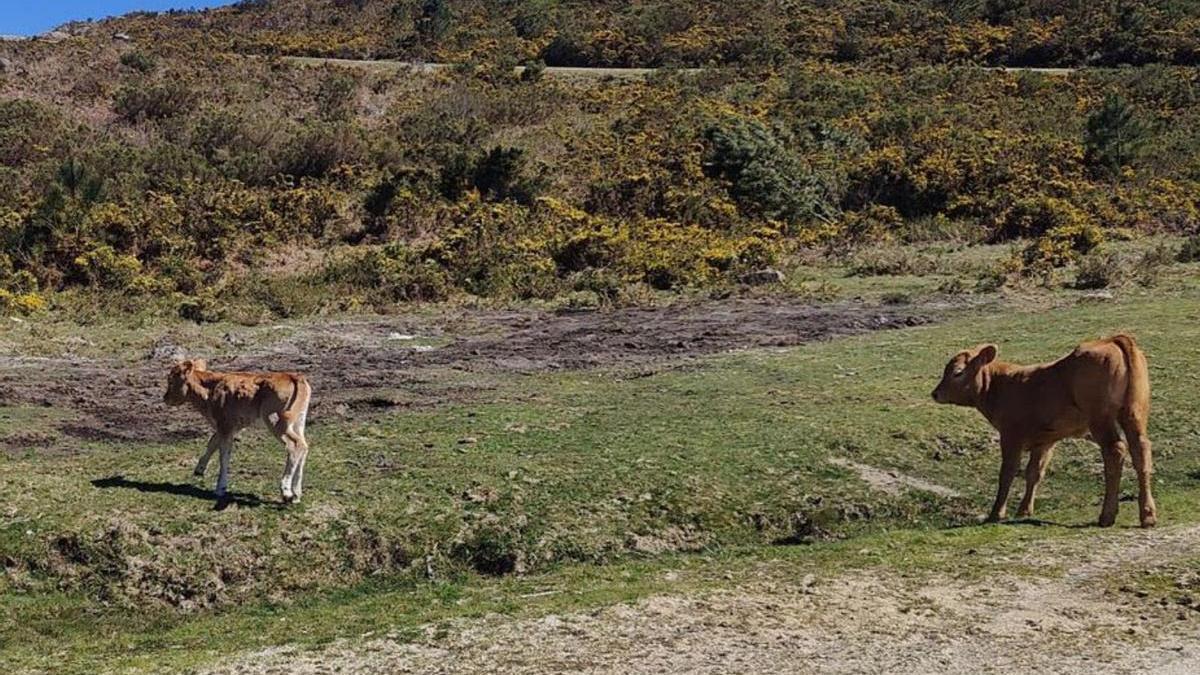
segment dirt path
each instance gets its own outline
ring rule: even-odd
[[[409,72],[423,74],[451,71],[456,68],[457,64],[411,62],[384,60],[367,60],[312,57],[283,56],[282,61],[303,66],[320,66],[327,65],[360,69],[376,72]],[[643,79],[666,69],[652,68],[600,68],[551,66],[544,68],[544,72],[548,76],[588,79]],[[702,68],[676,68],[670,72],[693,74],[704,72]],[[513,70],[514,74],[521,75],[527,69],[523,66],[516,66]]]
[[[860,573],[831,579],[779,581],[779,569],[728,591],[700,595],[660,596],[632,605],[521,621],[495,617],[458,622],[447,631],[430,628],[414,643],[385,638],[344,641],[310,652],[279,648],[242,655],[212,673],[510,673],[725,673],[729,672],[916,673],[1067,673],[1194,673],[1200,668],[1200,610],[1172,604],[1164,605],[1113,589],[1111,579],[1140,573],[1145,566],[1193,555],[1200,544],[1200,526],[1110,532],[1083,539],[1044,542],[1036,552],[1013,560],[1015,566],[1066,570],[1060,577],[1005,576],[986,580],[956,578],[955,573],[909,575]]]
[[[450,71],[459,66],[455,64],[398,61],[289,56],[279,57],[286,62],[302,66],[333,66],[379,72],[408,72],[426,74]],[[584,79],[643,79],[661,71],[695,75],[711,69],[704,68],[615,68],[547,66],[543,72],[549,76]],[[1060,76],[1070,75],[1080,69],[1071,67],[1019,67],[997,66],[973,66],[981,70],[1003,72],[1026,72]],[[518,66],[513,69],[516,75],[524,74],[525,66]]]
[[[211,368],[230,370],[300,370],[309,374],[316,392],[311,419],[316,423],[399,407],[424,407],[477,398],[501,377],[539,372],[607,367],[643,374],[670,367],[694,357],[746,348],[791,346],[841,336],[928,323],[953,308],[945,305],[883,307],[854,303],[812,305],[785,299],[735,299],[613,311],[555,314],[526,310],[448,310],[430,317],[369,317],[334,321],[318,319],[274,332],[259,329],[229,330],[219,350],[236,358],[213,357],[214,347],[179,329],[163,329],[154,336],[154,347],[134,364],[114,353],[111,358],[54,357],[36,358],[0,352],[0,406],[39,406],[80,412],[58,425],[59,437],[0,439],[0,448],[60,450],[76,445],[71,439],[170,441],[193,437],[200,432],[189,415],[170,415],[163,425],[162,381],[174,357],[207,356]]]

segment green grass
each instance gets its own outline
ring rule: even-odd
[[[488,612],[537,613],[623,601],[666,590],[719,585],[724,573],[749,566],[826,571],[874,565],[906,570],[956,562],[966,548],[1022,546],[1048,536],[1088,536],[1088,529],[967,526],[988,506],[999,463],[992,432],[975,411],[935,406],[928,399],[945,359],[961,347],[995,340],[1004,358],[1022,362],[1056,358],[1082,339],[1132,329],[1150,355],[1155,396],[1151,432],[1156,444],[1156,483],[1163,525],[1197,520],[1200,431],[1193,400],[1200,353],[1200,294],[1180,283],[1178,291],[1129,291],[1113,302],[1064,305],[1045,313],[1006,312],[778,351],[757,351],[711,358],[684,369],[628,380],[603,371],[522,377],[503,383],[489,402],[312,428],[306,502],[297,508],[243,507],[214,513],[208,501],[169,493],[93,487],[91,481],[116,475],[147,484],[185,484],[201,442],[166,445],[88,443],[75,455],[0,454],[0,545],[16,564],[0,585],[0,659],[23,668],[83,671],[104,663],[151,669],[198,663],[231,650],[295,640],[306,644]],[[1099,451],[1084,442],[1062,446],[1046,478],[1037,517],[1067,526],[1093,523],[1101,496]],[[259,433],[246,433],[234,457],[233,489],[273,500],[283,453]],[[874,491],[853,473],[826,461],[835,456],[920,477],[959,491],[959,500],[913,492],[893,497]],[[17,432],[36,411],[3,410],[0,437]],[[525,569],[525,576],[490,578],[474,570]],[[818,541],[810,546],[771,546],[798,534]],[[794,532],[796,513],[818,526],[817,531]],[[1124,504],[1119,525],[1133,526],[1137,510]],[[822,534],[849,541],[821,542]],[[555,595],[522,598],[549,589]]]

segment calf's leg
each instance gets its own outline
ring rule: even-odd
[[[290,502],[293,497],[292,484],[294,473],[296,469],[291,442],[284,441],[287,452],[285,459],[285,464],[280,483],[281,495],[284,502]]]
[[[205,451],[199,459],[193,472],[195,477],[202,477],[206,472],[207,466],[213,454],[217,451],[220,446],[220,435],[214,432],[209,440]]]
[[[1104,462],[1105,493],[1102,507],[1098,522],[1100,527],[1110,527],[1115,523],[1119,508],[1120,483],[1122,474],[1126,447],[1117,428],[1109,421],[1091,425],[1092,438],[1099,444]]]
[[[298,421],[286,414],[281,414],[270,424],[273,432],[284,445],[287,453],[284,469],[280,482],[281,495],[284,503],[290,503],[300,498],[300,492],[297,488],[302,481],[303,460],[307,452],[307,446],[302,433],[298,433]]]
[[[1156,506],[1152,493],[1152,482],[1153,464],[1151,442],[1146,434],[1144,422],[1134,419],[1123,421],[1123,427],[1125,431],[1134,468],[1137,474],[1139,485],[1139,513],[1141,526],[1147,528],[1154,527],[1157,522],[1157,513]]]
[[[1037,490],[1053,453],[1054,443],[1032,447],[1027,465],[1025,476],[1025,493],[1018,509],[1017,517],[1027,517],[1032,516]]]
[[[998,522],[1007,516],[1007,503],[1012,483],[1019,469],[1020,460],[1023,447],[1020,443],[1006,439],[1002,435],[1001,442],[1002,462],[1000,472],[998,489],[995,501],[986,522]]]
[[[295,470],[292,479],[291,485],[294,501],[300,501],[303,491],[303,475],[308,451],[308,447],[305,439],[301,435],[295,443]]]
[[[300,410],[296,420],[292,427],[293,432],[299,437],[297,444],[301,450],[299,454],[299,465],[296,470],[293,480],[292,486],[294,495],[297,501],[301,498],[303,489],[303,478],[308,450],[308,446],[305,434],[305,430],[307,413],[307,407]]]
[[[227,492],[229,471],[233,446],[233,435],[224,435],[220,441],[219,472],[215,493],[218,498],[224,497]]]

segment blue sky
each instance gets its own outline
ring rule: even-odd
[[[31,35],[43,32],[71,20],[96,19],[119,15],[138,10],[155,10],[200,8],[231,4],[233,0],[0,0],[0,34]]]

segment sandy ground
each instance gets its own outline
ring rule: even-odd
[[[706,594],[657,596],[638,603],[572,614],[518,620],[491,617],[429,628],[414,643],[388,637],[347,640],[312,651],[276,648],[240,655],[210,673],[695,673],[779,672],[800,673],[1003,673],[1200,673],[1200,613],[1190,605],[1158,602],[1118,589],[1120,579],[1198,550],[1200,527],[1113,531],[1084,540],[1048,542],[1035,552],[1011,559],[1012,569],[1062,570],[1054,575],[1005,574],[992,579],[957,578],[952,568],[943,574],[859,573],[819,580],[801,573],[781,581],[778,568],[734,584],[732,589]]]

